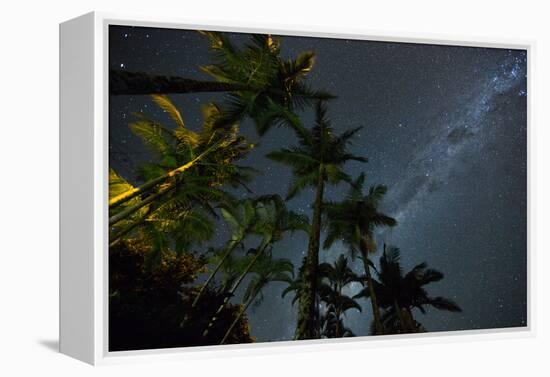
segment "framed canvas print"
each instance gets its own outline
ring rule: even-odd
[[[432,336],[490,336],[500,332],[527,334],[531,332],[528,233],[528,144],[530,43],[438,40],[397,36],[368,36],[354,32],[243,27],[236,25],[196,25],[92,13],[60,25],[61,158],[60,351],[90,363],[167,355],[181,357],[194,352],[268,352],[282,348],[341,346],[374,339],[384,342],[421,341]]]

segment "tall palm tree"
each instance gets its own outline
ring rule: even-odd
[[[171,233],[175,236],[178,249],[189,247],[189,235],[202,229],[209,231],[209,235],[203,234],[200,241],[208,240],[213,233],[211,218],[217,216],[212,204],[228,202],[230,196],[223,190],[223,186],[245,185],[250,178],[250,169],[238,166],[234,163],[245,156],[255,146],[239,135],[237,125],[223,129],[215,129],[214,124],[221,111],[215,104],[209,104],[203,108],[204,121],[201,131],[195,132],[186,128],[180,113],[166,96],[153,96],[153,100],[170,115],[175,124],[173,128],[166,128],[157,122],[142,115],[138,115],[138,120],[130,124],[130,129],[143,140],[156,157],[155,162],[143,164],[140,168],[140,174],[145,183],[137,188],[133,186],[113,171],[110,176],[109,209],[110,215],[109,222],[111,226],[110,243],[116,242],[123,236],[146,224],[157,227],[162,230],[157,237],[163,237],[162,233]]]
[[[292,280],[294,267],[290,261],[286,259],[274,259],[270,253],[265,253],[258,261],[252,271],[254,275],[248,285],[243,297],[243,301],[241,305],[241,309],[226,332],[220,344],[224,344],[227,340],[236,325],[252,303],[259,305],[264,300],[263,289],[271,282],[285,282],[290,284]]]
[[[292,123],[297,119],[293,112],[314,100],[327,100],[334,97],[326,92],[312,90],[305,83],[305,78],[314,66],[315,54],[309,50],[300,54],[293,60],[285,60],[280,57],[280,45],[278,39],[270,35],[252,35],[250,42],[239,48],[228,39],[224,33],[205,31],[201,33],[208,38],[213,56],[213,64],[201,68],[217,81],[203,81],[179,77],[151,75],[143,73],[112,70],[110,74],[110,93],[114,95],[129,94],[157,94],[207,92],[227,92],[227,104],[224,108],[224,117],[218,119],[218,125],[230,124],[239,121],[246,116],[254,120],[259,133],[263,134],[274,124],[282,122]]]
[[[361,306],[357,303],[355,299],[343,293],[343,290],[349,285],[353,283],[363,283],[364,279],[356,275],[351,269],[348,264],[348,259],[341,254],[334,264],[322,263],[319,267],[320,273],[323,278],[319,288],[321,299],[326,305],[325,313],[321,318],[321,335],[330,338],[337,338],[341,337],[354,336],[353,332],[343,324],[343,320],[346,312],[351,309],[362,310]]]
[[[425,285],[442,280],[444,276],[440,271],[428,268],[426,263],[417,264],[409,273],[404,274],[400,262],[400,252],[399,248],[384,246],[384,251],[380,259],[380,269],[378,273],[378,280],[373,279],[373,285],[380,307],[385,310],[382,321],[386,333],[404,333],[424,331],[423,327],[413,319],[412,309],[416,308],[425,314],[425,307],[430,306],[437,309],[453,312],[461,312],[461,308],[452,300],[442,297],[431,297],[425,289]],[[370,297],[370,291],[364,290],[354,297]]]
[[[323,197],[326,184],[336,184],[342,181],[351,181],[351,178],[341,169],[345,163],[352,160],[366,162],[365,158],[356,156],[348,152],[347,149],[353,137],[362,127],[356,128],[346,131],[340,135],[336,135],[327,114],[327,106],[321,102],[317,102],[315,113],[315,125],[310,129],[299,127],[295,128],[300,144],[292,148],[286,148],[269,153],[266,157],[291,167],[293,174],[293,179],[286,199],[292,198],[306,187],[315,187],[312,225],[304,271],[304,294],[300,296],[297,328],[295,334],[295,339],[307,339],[315,337],[316,285],[318,277],[319,251]]]
[[[207,327],[204,332],[205,336],[216,321],[218,316],[229,302],[245,278],[251,271],[260,258],[271,248],[273,244],[281,240],[286,232],[300,231],[309,232],[309,223],[307,217],[288,210],[283,199],[277,195],[268,195],[257,199],[256,206],[256,214],[254,232],[262,236],[258,248],[250,249],[248,253],[250,257],[249,262],[244,267],[225,295],[226,297],[212,317]]]
[[[325,210],[327,225],[327,236],[324,242],[324,248],[330,248],[336,240],[341,240],[349,249],[353,256],[359,251],[364,267],[376,329],[376,333],[381,334],[383,329],[381,324],[380,313],[370,271],[371,264],[368,254],[376,252],[376,244],[374,238],[374,231],[380,227],[394,227],[397,223],[395,219],[380,212],[378,208],[387,190],[386,186],[380,185],[371,187],[365,196],[364,191],[365,174],[361,174],[352,184],[350,191],[345,199],[340,202],[326,203]]]

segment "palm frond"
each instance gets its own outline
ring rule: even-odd
[[[306,166],[320,163],[316,159],[304,152],[296,148],[292,149],[286,148],[282,148],[282,149],[268,153],[266,157],[272,160],[289,166],[295,170],[299,170]]]
[[[444,310],[454,312],[462,312],[462,309],[453,301],[452,300],[441,297],[434,297],[436,298],[431,298],[428,303],[434,307],[440,310]]]
[[[151,96],[154,102],[169,115],[176,124],[178,126],[176,127],[185,128],[184,122],[180,112],[174,105],[166,95],[158,95],[156,94]]]
[[[168,140],[168,134],[166,130],[155,123],[145,120],[138,120],[129,124],[129,128],[135,135],[139,136],[148,148],[159,156],[161,157],[174,152],[174,147]]]

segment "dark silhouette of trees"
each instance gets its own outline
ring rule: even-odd
[[[207,337],[203,336],[200,324],[206,325],[202,313],[213,311],[224,298],[213,289],[205,292],[199,306],[192,309],[192,299],[196,293],[195,281],[199,273],[203,272],[205,268],[203,259],[191,253],[177,254],[173,252],[166,252],[159,263],[153,262],[152,247],[146,239],[142,240],[135,238],[131,240],[124,240],[109,249],[109,351],[132,350],[217,344],[233,321],[238,320],[227,342],[242,343],[252,342],[246,317],[239,313],[239,306],[227,305]],[[184,321],[185,316],[193,320]]]
[[[297,231],[303,231],[307,233],[309,230],[309,223],[307,217],[286,209],[285,202],[277,195],[271,195],[258,198],[255,202],[255,210],[256,212],[254,228],[254,232],[261,235],[261,241],[257,248],[248,251],[252,256],[233,284],[225,294],[226,297],[212,317],[204,333],[206,336],[217,320],[219,314],[229,302],[230,298],[234,296],[236,291],[249,272],[251,272],[255,265],[276,242],[280,241],[285,233],[289,233]]]
[[[203,81],[171,76],[152,75],[144,73],[112,70],[110,74],[110,91],[111,95],[136,94],[159,94],[205,92],[226,92],[226,103],[223,107],[222,116],[217,119],[217,126],[239,122],[246,116],[254,120],[258,133],[263,134],[273,125],[283,123],[291,125],[298,121],[294,111],[300,109],[316,100],[328,100],[335,97],[326,92],[313,90],[306,85],[305,79],[313,67],[316,55],[310,51],[299,54],[295,59],[285,60],[280,57],[280,45],[278,39],[270,35],[252,35],[250,42],[241,48],[236,47],[222,32],[200,32],[209,39],[213,63],[200,68],[217,81]]]
[[[283,282],[290,283],[292,282],[294,266],[288,259],[274,259],[270,253],[264,253],[251,270],[253,276],[244,293],[240,311],[226,332],[220,344],[227,343],[235,327],[240,323],[241,319],[251,304],[260,305],[264,298],[263,290],[270,282]]]
[[[348,247],[353,256],[359,251],[364,267],[368,288],[370,292],[370,298],[376,329],[376,334],[383,334],[379,309],[370,271],[371,264],[368,254],[376,252],[376,244],[374,238],[374,230],[380,227],[392,227],[396,225],[396,220],[391,217],[379,212],[378,208],[387,190],[386,186],[380,185],[371,187],[367,194],[363,194],[365,175],[361,174],[352,184],[347,197],[342,202],[326,203],[327,235],[324,244],[324,248],[328,248],[337,240],[342,240]]]
[[[164,125],[142,113],[136,113],[129,127],[151,153],[152,159],[137,166],[139,177],[127,178],[111,168],[109,178],[109,345],[111,351],[252,342],[246,314],[252,306],[263,303],[265,287],[274,282],[288,283],[281,296],[294,292],[292,303],[299,302],[294,339],[337,338],[355,335],[346,320],[346,312],[363,309],[356,299],[369,298],[374,319],[371,328],[371,334],[391,334],[425,331],[412,315],[414,307],[424,313],[426,306],[453,312],[461,311],[458,305],[446,298],[429,296],[424,286],[442,279],[444,274],[421,263],[405,274],[401,270],[399,249],[384,247],[378,271],[369,257],[378,250],[375,239],[377,229],[396,226],[396,220],[379,209],[387,190],[383,184],[365,189],[365,174],[354,180],[345,171],[345,164],[350,161],[367,162],[366,158],[350,153],[350,146],[361,127],[336,134],[327,113],[327,101],[334,97],[328,93],[310,88],[306,80],[314,65],[315,54],[308,50],[291,59],[282,59],[278,39],[270,35],[253,35],[247,44],[236,46],[223,33],[201,32],[210,44],[212,63],[200,68],[212,79],[202,80],[114,70],[110,72],[110,95],[150,95],[155,104],[169,116],[172,124]],[[272,127],[282,125],[292,129],[296,138],[266,156],[290,168],[293,174],[285,200],[290,200],[307,188],[313,188],[312,218],[291,211],[278,193],[256,197],[248,186],[258,172],[240,164],[256,147],[242,134],[238,124],[247,119],[252,120],[260,137]],[[203,121],[199,130],[188,126],[166,93],[224,92],[221,104],[209,103],[202,107]],[[294,267],[290,260],[273,257],[274,245],[295,230],[308,234],[307,252],[294,280]],[[322,228],[326,231],[325,250],[339,240],[348,248],[350,259],[342,255],[332,264],[318,262]],[[350,184],[349,192],[340,202],[325,201],[325,187],[340,183]],[[315,120],[310,128],[302,124],[298,114],[313,105]],[[366,276],[355,275],[353,263],[358,255]],[[365,287],[352,298],[348,291],[354,282]],[[229,228],[228,241],[217,230],[224,225]]]
[[[302,296],[303,297],[309,293],[310,284],[305,280],[305,270],[307,266],[307,256],[302,259],[302,262],[297,276],[283,291],[280,297],[284,298],[288,293],[294,292],[294,296],[291,302],[292,305],[296,304]],[[310,314],[309,321],[313,329],[312,338],[320,338],[321,334],[320,330],[321,324],[321,312],[320,314],[321,298],[320,293],[317,287],[321,286],[322,276],[321,274],[317,273],[317,280],[315,286],[316,287],[313,308],[313,313]]]
[[[314,126],[310,129],[301,127],[296,129],[296,135],[298,139],[298,145],[290,148],[285,148],[269,153],[266,157],[289,166],[292,170],[293,176],[287,198],[291,198],[307,187],[315,187],[312,225],[305,264],[303,280],[304,285],[302,293],[299,297],[298,321],[294,339],[309,339],[315,337],[315,305],[317,290],[321,221],[325,184],[336,184],[343,181],[351,181],[350,177],[341,169],[347,161],[353,161],[367,162],[365,158],[353,155],[347,149],[353,137],[361,128],[351,129],[339,135],[335,134],[327,113],[327,107],[319,101],[316,106]]]
[[[426,263],[417,264],[409,273],[404,274],[400,263],[400,252],[398,248],[384,246],[384,251],[380,259],[380,269],[378,273],[378,280],[373,279],[373,286],[379,305],[384,311],[382,318],[382,324],[384,328],[384,333],[391,334],[425,332],[424,327],[413,318],[412,309],[417,308],[421,313],[425,313],[425,307],[430,306],[436,309],[454,312],[461,312],[460,307],[452,300],[442,297],[430,297],[424,286],[442,280],[444,276],[440,271],[428,268]],[[365,297],[370,297],[370,291],[365,289],[354,298]]]
[[[343,293],[344,289],[353,283],[363,283],[364,279],[356,275],[351,269],[348,264],[348,259],[341,254],[334,264],[323,263],[319,266],[319,270],[322,277],[319,289],[321,300],[325,305],[325,311],[320,320],[320,331],[321,337],[331,338],[335,338],[355,336],[352,330],[344,325],[344,318],[347,311],[351,309],[362,311],[361,307],[354,298]]]
[[[221,212],[224,219],[232,229],[232,234],[224,249],[219,251],[216,255],[215,267],[201,287],[193,302],[193,306],[196,306],[202,294],[213,280],[218,272],[231,257],[235,249],[242,244],[245,238],[254,232],[257,217],[255,200],[247,199],[240,202],[235,205],[222,207]]]
[[[333,264],[325,263],[320,264],[317,279],[317,289],[315,303],[314,321],[315,327],[315,338],[321,338],[323,337],[330,338],[355,336],[352,330],[344,325],[344,321],[345,313],[351,309],[363,310],[354,297],[344,294],[344,289],[354,282],[363,284],[365,279],[361,276],[357,276],[351,269],[346,258],[341,255]],[[286,289],[282,293],[282,298],[294,291],[293,305],[297,302],[307,286],[304,279],[304,275],[305,263],[303,263],[298,274],[297,278],[291,281]]]

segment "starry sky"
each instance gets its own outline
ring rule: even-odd
[[[329,103],[329,116],[337,133],[359,125],[364,127],[350,148],[353,153],[370,158],[368,164],[348,163],[345,171],[354,176],[366,172],[368,185],[385,184],[389,190],[381,209],[398,220],[397,228],[376,233],[378,242],[398,246],[402,252],[402,263],[406,271],[423,261],[446,274],[444,279],[427,287],[431,295],[452,298],[462,307],[463,313],[451,313],[428,309],[426,315],[415,311],[415,318],[430,331],[442,331],[526,326],[527,322],[527,213],[526,209],[527,155],[527,56],[525,50],[515,50],[285,36],[280,38],[282,58],[294,57],[302,51],[311,50],[317,53],[316,64],[308,79],[312,87],[327,90],[339,97]],[[110,68],[200,79],[211,79],[198,68],[211,62],[207,41],[197,31],[110,26]],[[136,184],[136,166],[152,158],[139,139],[130,133],[128,127],[132,112],[142,112],[169,125],[171,120],[146,96],[111,96],[109,115],[110,165],[128,179]],[[262,172],[250,186],[255,195],[274,193],[286,195],[290,170],[265,158],[266,153],[285,146],[295,138],[286,128],[274,128],[260,139],[251,121],[244,121],[241,126],[242,133],[260,144],[242,164],[257,168]],[[281,299],[283,283],[273,283],[266,289],[264,302],[248,311],[252,334],[259,341],[290,340],[294,334],[297,306],[291,306],[291,295]],[[222,102],[223,94],[202,93],[169,96],[181,111],[188,128],[198,129],[201,123],[200,105],[211,101]],[[295,233],[274,246],[274,256],[289,258],[297,269],[307,249],[307,236]],[[363,313],[349,311],[345,323],[358,335],[367,335],[371,319],[370,303],[362,300]],[[312,188],[288,202],[289,209],[311,216]],[[331,262],[347,249],[337,242],[330,250],[320,250],[320,260]],[[347,190],[344,185],[326,187],[327,200],[340,200]],[[221,245],[227,237],[227,230],[222,222],[214,244]],[[300,114],[305,125],[312,125],[313,117],[310,109]],[[232,33],[229,37],[238,44],[246,42],[248,35]],[[352,285],[345,294],[355,294],[361,287]],[[354,261],[356,273],[362,273],[361,261]],[[377,264],[379,253],[372,258]]]

